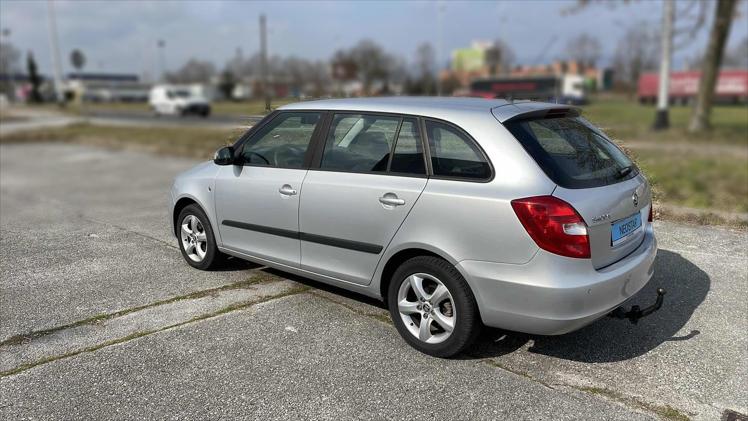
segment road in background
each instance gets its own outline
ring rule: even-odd
[[[540,337],[488,330],[470,353],[452,361],[427,357],[406,346],[388,320],[388,313],[373,301],[309,281],[236,261],[225,271],[199,272],[184,264],[168,227],[167,196],[172,177],[196,162],[129,151],[112,151],[75,144],[0,145],[0,310],[0,418],[187,417],[313,418],[572,419],[632,419],[656,417],[718,419],[726,408],[748,413],[745,386],[748,376],[748,312],[743,299],[748,293],[748,235],[743,231],[662,223],[655,224],[660,244],[653,281],[632,301],[648,305],[660,285],[668,290],[664,308],[635,326],[623,320],[602,319],[579,331],[558,337]]]
[[[239,127],[248,127],[263,119],[263,115],[215,114],[206,118],[192,115],[180,116],[161,115],[157,117],[148,111],[126,110],[97,110],[89,104],[90,109],[81,115],[62,112],[45,108],[23,107],[13,107],[9,112],[20,119],[16,121],[3,122],[0,126],[0,137],[19,131],[56,127],[61,127],[73,124],[85,123],[104,126],[135,127],[192,127],[199,128],[232,129]]]

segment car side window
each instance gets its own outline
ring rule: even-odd
[[[355,172],[383,172],[387,171],[390,155],[400,121],[400,118],[395,117],[359,114],[335,114],[333,120],[324,149],[320,169]]]
[[[422,144],[417,120],[412,118],[404,118],[399,133],[389,171],[393,173],[418,174],[425,174],[426,172]]]
[[[490,167],[477,145],[460,130],[453,126],[436,121],[426,120],[426,130],[428,139],[433,171],[436,176],[478,179],[490,179]]]
[[[316,126],[320,120],[322,113],[296,112],[284,112],[279,114],[257,132],[243,145],[241,155],[242,163],[247,164],[283,168],[303,168],[304,158]]]

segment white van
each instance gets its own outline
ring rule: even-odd
[[[179,115],[196,114],[205,117],[209,116],[211,108],[207,99],[201,95],[195,93],[187,87],[182,87],[166,85],[156,85],[150,90],[149,99],[149,106],[155,115]]]

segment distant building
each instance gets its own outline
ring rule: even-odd
[[[486,52],[491,46],[491,42],[481,41],[473,41],[471,47],[454,50],[452,54],[450,66],[451,70],[455,72],[464,72],[468,73],[475,72],[481,72],[486,66]]]
[[[493,45],[491,42],[475,41],[467,48],[457,49],[452,52],[449,70],[442,71],[439,76],[442,82],[450,80],[456,81],[459,87],[458,93],[466,93],[472,81],[483,79],[499,77],[514,77],[518,78],[556,76],[561,77],[568,75],[582,76],[584,80],[584,86],[586,90],[605,90],[610,89],[612,82],[612,71],[608,69],[599,69],[595,67],[586,67],[573,60],[558,60],[548,64],[531,66],[527,65],[521,65],[509,70],[505,69],[502,71],[490,68],[486,55]]]
[[[151,85],[147,83],[140,82],[138,75],[130,74],[102,73],[84,73],[69,73],[67,76],[64,89],[67,98],[95,102],[144,102],[148,100],[148,95]]]

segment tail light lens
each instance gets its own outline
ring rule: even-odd
[[[549,252],[568,257],[579,258],[590,258],[589,238],[585,222],[572,206],[562,200],[552,196],[535,196],[511,201],[511,205],[523,226],[539,247]]]

